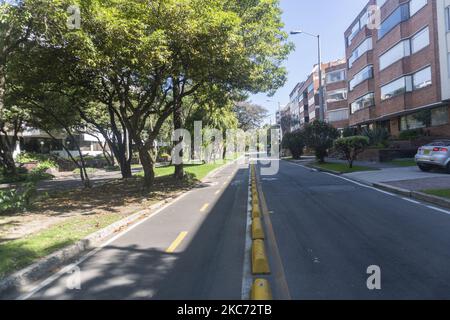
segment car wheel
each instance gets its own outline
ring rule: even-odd
[[[446,167],[446,172],[450,174],[450,163],[448,163]]]
[[[419,167],[421,171],[426,172],[427,172],[431,171],[431,167],[427,165],[420,165],[419,163],[418,167]]]

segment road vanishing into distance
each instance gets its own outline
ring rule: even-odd
[[[450,212],[381,191],[325,173],[314,171],[295,163],[280,161],[278,175],[264,177],[258,174],[264,216],[268,257],[272,273],[267,277],[270,281],[275,299],[450,299]],[[40,283],[29,292],[21,295],[21,299],[218,299],[232,300],[247,299],[251,281],[248,237],[249,175],[249,164],[232,164],[210,176],[203,184],[116,237],[81,260],[77,265],[80,271],[81,288],[72,288],[73,274],[61,273]],[[369,266],[379,266],[381,273],[381,290],[368,290],[367,283]]]

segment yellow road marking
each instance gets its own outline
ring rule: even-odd
[[[209,207],[209,203],[205,203],[207,204],[204,204],[200,210],[200,212],[202,212],[207,211],[205,210]]]
[[[181,232],[178,237],[177,237],[166,251],[166,253],[173,253],[180,244],[184,239],[187,236],[188,232]]]

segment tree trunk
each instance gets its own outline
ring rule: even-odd
[[[180,180],[184,179],[184,163],[183,165],[184,150],[181,150],[179,155],[180,159],[180,163],[175,165],[175,169],[174,176],[175,179]],[[181,129],[182,129],[183,124],[182,115],[182,110],[180,107],[176,107],[178,108],[175,108],[173,114],[174,130]],[[183,137],[180,137],[179,141],[176,143],[182,143],[183,141]]]
[[[144,185],[146,188],[150,188],[154,183],[155,179],[154,167],[156,156],[154,148],[152,147],[148,148],[143,146],[139,148],[139,155],[141,163],[143,167],[144,175]]]
[[[13,151],[8,143],[8,138],[6,135],[3,142],[2,140],[0,144],[3,163],[3,165],[6,171],[6,174],[11,175],[16,175],[16,168],[15,163],[13,157]],[[3,115],[6,90],[6,83],[5,70],[4,66],[0,61],[0,125],[2,129],[4,125]],[[1,135],[0,139],[2,139]]]

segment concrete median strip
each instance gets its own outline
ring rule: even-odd
[[[268,280],[264,279],[256,279],[253,284],[251,292],[251,300],[259,301],[263,301],[272,300],[272,295],[270,285]]]
[[[254,218],[252,222],[252,239],[255,240],[264,240],[265,238],[262,222],[261,218]]]
[[[264,242],[263,240],[254,240],[252,246],[252,273],[255,275],[263,275],[270,274],[270,269],[267,256],[266,253]]]

